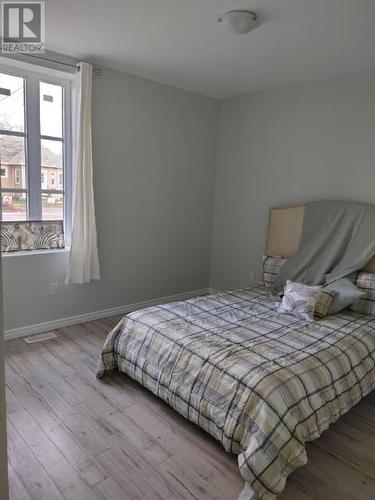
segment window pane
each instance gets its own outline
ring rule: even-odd
[[[2,221],[25,221],[27,218],[27,197],[26,193],[11,193],[7,192],[1,194],[2,198]]]
[[[0,73],[0,128],[5,130],[24,131],[24,79],[22,78]]]
[[[42,216],[43,220],[63,220],[63,202],[64,194],[42,193]]]
[[[54,137],[62,138],[63,121],[62,106],[63,94],[61,86],[42,82],[40,82],[40,121],[41,135],[46,135]]]
[[[63,190],[63,163],[62,159],[63,153],[63,145],[60,141],[41,140],[41,188],[49,190]]]
[[[23,137],[4,135],[0,135],[0,149],[1,187],[11,189],[25,189],[26,185],[25,149]]]

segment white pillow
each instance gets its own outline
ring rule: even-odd
[[[283,298],[277,312],[288,313],[307,321],[314,321],[314,310],[321,288],[320,286],[310,286],[288,280],[285,285]]]

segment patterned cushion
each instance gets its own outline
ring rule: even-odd
[[[357,279],[356,286],[362,291],[366,292],[366,296],[357,301],[351,305],[350,309],[356,312],[369,315],[375,315],[375,274],[369,273],[360,272]]]
[[[329,309],[337,293],[333,290],[321,290],[318,296],[315,304],[314,315],[315,316],[320,319],[326,317],[329,313]]]
[[[321,289],[319,286],[310,286],[288,280],[284,289],[284,295],[278,309],[279,312],[288,313],[306,321],[314,321],[314,311]]]
[[[288,260],[287,258],[275,256],[263,255],[263,284],[266,288],[271,289],[275,282],[277,276],[281,268]]]
[[[279,273],[281,268],[289,259],[284,257],[265,255],[263,257],[263,280],[262,285],[271,290],[275,282],[276,278]],[[336,292],[333,290],[321,290],[316,301],[314,312],[315,316],[320,319],[325,317],[330,314],[329,310],[336,296]],[[358,272],[355,272],[346,277],[355,284],[359,273]],[[374,276],[374,301],[373,306],[375,312],[375,275],[368,275],[370,276]]]

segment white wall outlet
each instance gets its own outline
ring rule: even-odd
[[[50,283],[49,288],[50,295],[57,295],[58,289],[58,283],[54,282],[56,283]]]
[[[255,272],[253,271],[252,270],[249,274],[250,283],[254,283],[255,281]]]

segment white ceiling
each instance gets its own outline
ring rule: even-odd
[[[375,0],[46,0],[46,46],[51,50],[88,59],[96,63],[155,80],[174,86],[218,98],[224,98],[257,90],[329,78],[339,75],[375,69]],[[250,8],[260,15],[262,25],[250,34],[240,36],[230,34],[216,21],[219,15],[232,8]]]

